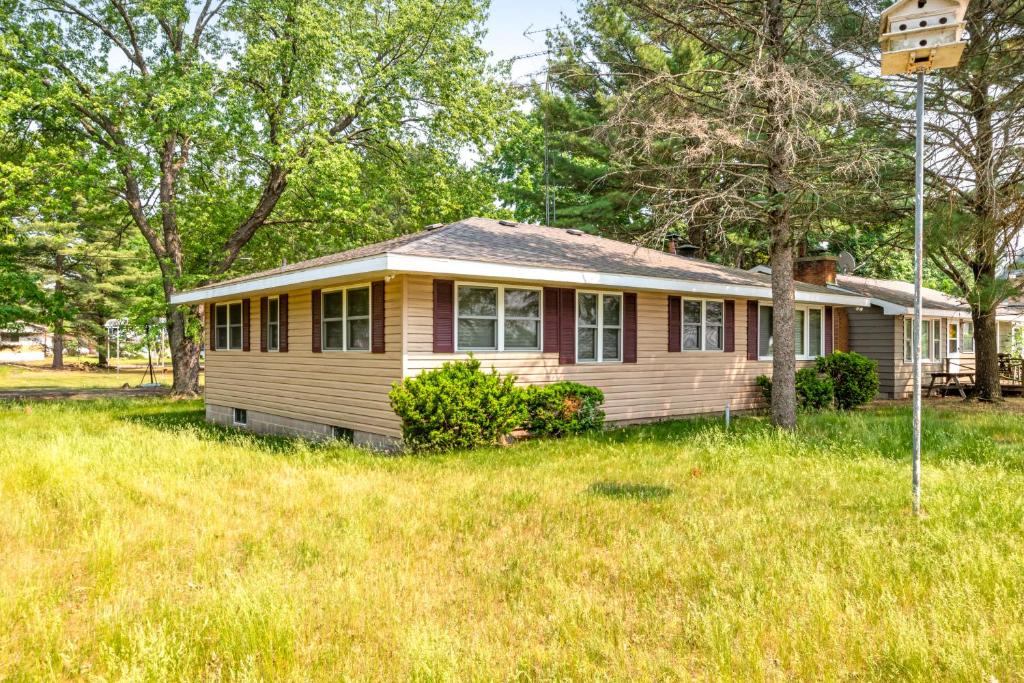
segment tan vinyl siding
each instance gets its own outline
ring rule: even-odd
[[[385,284],[385,353],[325,351],[321,353],[312,353],[311,289],[289,290],[289,352],[259,352],[261,333],[259,297],[253,297],[251,308],[251,351],[214,351],[208,353],[206,364],[206,403],[241,408],[389,436],[400,437],[400,423],[390,407],[387,395],[392,383],[402,376],[402,283],[399,277]],[[343,284],[362,284],[358,280]]]
[[[558,365],[558,353],[528,352],[477,352],[473,354],[488,367],[494,366],[499,372],[516,374],[522,383],[545,383],[562,380],[572,380],[596,386],[605,391],[607,419],[613,422],[627,422],[723,411],[727,399],[734,411],[762,407],[762,401],[755,380],[758,375],[771,373],[770,362],[748,361],[746,357],[746,300],[735,300],[735,352],[667,352],[667,298],[666,294],[639,292],[638,297],[638,356],[636,364],[606,363]],[[405,331],[407,350],[405,374],[409,376],[440,366],[444,361],[466,357],[466,353],[436,354],[432,352],[432,284],[430,276],[407,276],[405,288],[407,304]]]

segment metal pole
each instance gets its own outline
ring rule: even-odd
[[[920,496],[921,449],[922,431],[921,425],[922,409],[922,362],[921,353],[922,325],[923,229],[924,207],[924,72],[919,72],[917,76],[916,131],[915,154],[916,159],[915,180],[915,264],[913,343],[913,467],[912,479],[913,485],[913,511],[915,515],[920,515]]]

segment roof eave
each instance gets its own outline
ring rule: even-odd
[[[171,295],[171,304],[195,303],[264,291],[311,284],[349,276],[379,273],[398,273],[444,275],[462,277],[480,277],[525,282],[544,282],[556,284],[570,284],[580,287],[604,287],[763,299],[771,299],[771,287],[765,286],[724,283],[530,266],[394,253],[387,253],[371,257],[260,277],[233,283],[229,282]],[[796,300],[802,303],[816,303],[846,306],[869,306],[867,297],[845,293],[797,291]]]

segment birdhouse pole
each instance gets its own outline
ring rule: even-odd
[[[932,70],[957,66],[966,45],[963,36],[966,25],[965,18],[969,0],[898,0],[881,14],[881,75],[916,74],[915,140],[914,303],[914,321],[912,327],[913,397],[912,480],[912,507],[915,515],[919,515],[921,508],[922,382],[922,289],[924,246],[924,85],[926,73]]]
[[[916,128],[915,151],[915,222],[914,255],[915,261],[913,345],[913,439],[912,450],[913,454],[912,479],[913,511],[915,515],[920,515],[920,486],[922,423],[922,360],[921,347],[923,320],[922,322],[923,239],[924,205],[924,71],[919,71],[916,76]]]

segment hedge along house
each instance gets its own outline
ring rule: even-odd
[[[837,327],[848,340],[849,349],[878,361],[880,387],[878,392],[882,398],[902,399],[912,395],[912,324],[914,313],[914,287],[912,283],[895,280],[869,278],[837,273],[835,256],[813,256],[796,259],[795,276],[799,280],[866,297],[870,302],[869,306],[837,310]],[[975,351],[973,325],[970,308],[964,302],[937,290],[923,287],[922,340],[923,381],[927,388],[932,372],[973,372]],[[1014,333],[1024,319],[1020,313],[1003,306],[998,316],[1000,348],[1009,352]]]
[[[522,384],[572,380],[596,386],[605,391],[607,420],[616,424],[722,411],[728,401],[734,411],[755,408],[762,402],[754,379],[771,371],[771,294],[769,277],[569,230],[473,218],[372,245],[176,294],[172,303],[204,303],[209,321],[205,400],[208,420],[262,431],[322,437],[351,436],[357,443],[388,446],[400,439],[401,427],[387,396],[392,383],[473,353],[484,365],[517,375]],[[865,297],[807,284],[797,285],[798,352],[804,361],[832,350],[835,307],[869,305]]]

